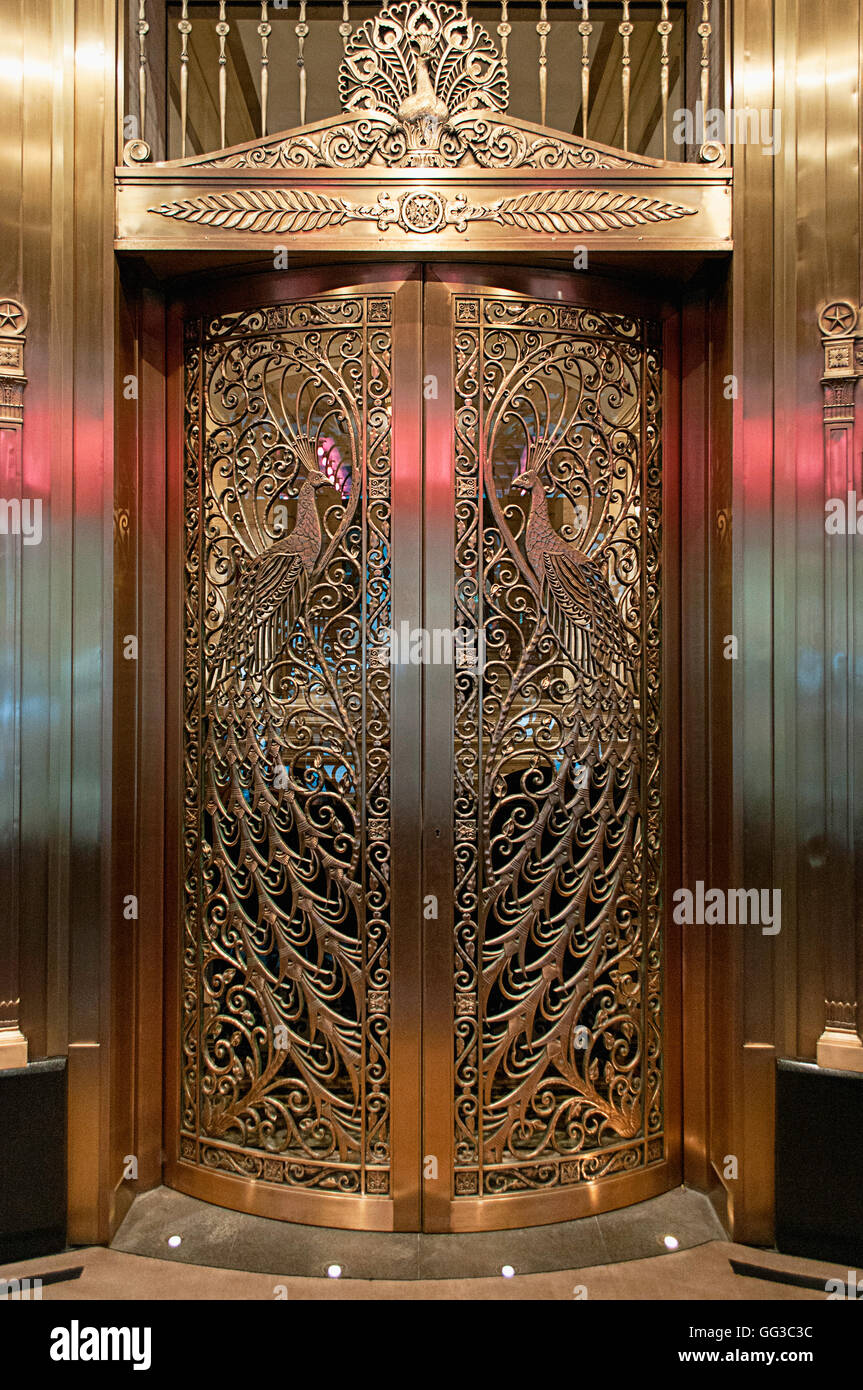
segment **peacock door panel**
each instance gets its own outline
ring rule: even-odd
[[[679,1182],[679,1134],[662,909],[664,835],[662,346],[659,326],[648,314],[587,307],[584,283],[558,275],[544,298],[541,277],[488,289],[488,270],[374,266],[346,286],[336,269],[271,279],[269,300],[252,279],[217,307],[200,298],[183,310],[182,655],[178,665],[181,785],[179,1040],[168,1182],[207,1200],[285,1219],[367,1229],[471,1230],[558,1221],[639,1200]],[[428,641],[404,643],[403,630],[420,628]]]
[[[426,707],[430,747],[450,728],[451,762],[430,793],[442,803],[449,777],[448,863],[441,859],[436,881],[451,903],[446,936],[429,946],[429,1053],[450,1075],[450,1094],[426,1099],[426,1145],[450,1154],[449,1191],[430,1194],[426,1212],[432,1229],[508,1226],[563,1219],[665,1190],[674,1167],[676,1116],[666,1120],[662,924],[661,592],[662,576],[661,330],[651,320],[505,292],[470,292],[469,274],[430,287],[431,352],[448,385],[429,436],[449,467],[426,518],[430,544],[445,546],[451,573],[438,569],[434,619],[466,632],[464,650],[479,655],[452,668]],[[432,1000],[447,985],[447,1011]]]
[[[182,1049],[178,1185],[228,1203],[337,1224],[393,1225],[391,1018],[392,934],[392,687],[387,640],[392,621],[393,295],[357,291],[187,319],[185,327],[185,533],[183,724],[184,763]],[[240,1180],[246,1191],[194,1185],[191,1170]],[[249,1195],[249,1184],[289,1200],[273,1205]]]

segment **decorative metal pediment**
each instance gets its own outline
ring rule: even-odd
[[[658,160],[622,155],[598,145],[554,133],[516,118],[501,118],[490,112],[470,109],[453,118],[440,131],[436,148],[408,148],[408,133],[395,115],[388,111],[368,110],[334,118],[265,140],[234,148],[228,154],[183,162],[187,168],[326,168],[399,167],[576,170],[658,167]]]
[[[175,167],[251,169],[302,168],[458,168],[575,170],[659,167],[661,161],[622,153],[562,132],[556,132],[506,115],[509,97],[506,64],[485,28],[453,6],[420,0],[406,0],[365,21],[348,42],[337,80],[343,112],[329,119],[236,147],[212,156],[169,162]],[[130,141],[126,161],[134,164],[147,155]]]

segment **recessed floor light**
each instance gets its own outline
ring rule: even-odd
[[[175,1248],[180,1246],[182,1242],[182,1238],[177,1235],[173,1235],[168,1238],[168,1243],[169,1247]]]
[[[675,1250],[679,1248],[679,1239],[672,1235],[667,1235],[663,1237],[663,1245],[669,1250]]]
[[[505,1278],[510,1278],[514,1277],[515,1273],[514,1267],[510,1265],[504,1265],[501,1269],[501,1275]]]
[[[341,1277],[342,1269],[339,1264],[330,1264],[327,1269],[327,1274],[329,1278],[337,1279]]]

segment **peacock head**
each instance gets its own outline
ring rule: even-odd
[[[538,439],[530,438],[522,449],[520,459],[520,471],[513,480],[512,486],[517,487],[527,493],[536,488],[546,489],[545,468],[553,446],[551,441],[544,436]]]
[[[297,467],[297,484],[307,482],[317,488],[331,481],[323,467],[324,451],[319,446],[316,452],[317,441],[306,433],[291,429],[289,456]]]
[[[542,482],[534,468],[529,467],[525,469],[513,479],[512,486],[520,489],[526,492],[531,491],[536,485]]]

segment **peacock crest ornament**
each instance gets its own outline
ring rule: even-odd
[[[406,167],[436,167],[442,163],[441,140],[454,118],[465,112],[482,111],[489,114],[507,109],[508,84],[504,65],[487,32],[455,8],[409,0],[365,21],[348,44],[339,79],[340,96],[345,110],[394,115],[403,129],[405,148],[401,162]]]
[[[199,159],[179,161],[200,168],[446,168],[450,167],[572,169],[609,169],[659,165],[655,159],[612,150],[565,132],[534,125],[508,114],[509,90],[506,58],[487,30],[461,8],[431,0],[407,0],[366,19],[347,41],[338,76],[340,115]],[[130,141],[126,162],[136,163],[147,156],[131,146],[149,146]]]

